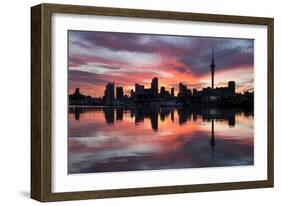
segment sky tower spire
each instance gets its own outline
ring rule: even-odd
[[[210,68],[211,66],[211,84],[213,90],[214,88],[214,75],[216,64],[215,66],[214,53],[214,47],[212,44],[212,58]]]

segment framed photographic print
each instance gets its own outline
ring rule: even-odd
[[[273,187],[274,172],[273,161],[273,19],[269,18],[142,10],[67,5],[41,4],[31,8],[31,33],[32,37],[31,54],[32,91],[31,106],[32,113],[31,144],[31,197],[40,201],[53,201],[179,193]]]

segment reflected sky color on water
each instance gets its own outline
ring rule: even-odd
[[[72,174],[77,173],[107,172],[166,169],[207,167],[226,166],[253,165],[254,161],[254,149],[253,145],[254,141],[253,129],[254,117],[252,111],[244,111],[240,109],[195,109],[191,110],[179,108],[148,108],[138,107],[134,108],[94,107],[69,107],[69,114],[68,145],[68,173]]]

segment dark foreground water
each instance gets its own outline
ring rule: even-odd
[[[149,108],[139,107],[135,108],[113,107],[69,107],[68,146],[68,173],[85,173],[102,172],[147,170],[225,166],[253,165],[254,161],[254,148],[253,123],[254,117],[252,112],[239,109],[220,109],[216,108],[208,109],[193,109],[193,110],[178,108]]]

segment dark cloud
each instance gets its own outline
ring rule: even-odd
[[[68,60],[70,65],[74,64],[75,65],[83,65],[88,64],[88,60],[85,58],[81,56],[77,56],[71,55],[70,57],[69,55],[69,60]]]
[[[210,66],[211,62],[212,52],[211,48],[214,47],[214,55],[216,67],[216,71],[238,68],[242,66],[252,66],[254,61],[253,46],[253,40],[233,39],[205,39],[203,42],[205,43],[199,43],[197,37],[193,45],[194,46],[192,54],[187,56],[179,57],[179,60],[191,68],[193,73],[200,75],[204,74],[210,71]],[[197,41],[199,47],[195,47]]]
[[[99,75],[94,73],[81,71],[75,70],[69,70],[68,76],[70,83],[78,83],[91,84],[100,85],[104,85],[108,82],[107,81],[102,79]]]
[[[148,46],[144,44],[140,44],[140,40],[142,37],[142,35],[134,34],[123,33],[105,32],[99,32],[77,31],[70,31],[70,35],[74,35],[80,38],[81,40],[78,44],[76,40],[74,43],[84,48],[89,48],[95,46],[97,46],[110,49],[110,50],[119,51],[140,52],[151,52]]]
[[[142,53],[155,54],[160,56],[164,59],[175,59],[182,64],[180,65],[174,65],[173,68],[178,72],[183,73],[187,73],[191,72],[195,75],[203,75],[209,72],[211,60],[211,48],[214,47],[215,57],[216,71],[238,68],[242,66],[252,66],[254,61],[254,41],[249,39],[214,38],[201,37],[179,36],[160,35],[138,34],[127,33],[107,32],[72,31],[70,31],[70,46],[75,45],[86,49],[95,48],[100,48],[100,51],[107,49],[111,51],[123,51],[137,53]],[[91,58],[85,59],[76,59],[70,55],[70,65],[85,64],[91,61]],[[114,59],[103,59],[108,65]],[[96,57],[92,57],[97,61],[102,60]]]
[[[93,56],[85,55],[70,55],[69,58],[68,63],[69,61],[69,67],[74,67],[86,65],[90,64],[93,66],[103,67],[106,69],[114,70],[118,70],[122,67],[119,65],[123,65],[126,63],[121,60],[111,59]]]
[[[139,52],[140,53],[159,53],[168,55],[169,54],[180,55],[185,54],[186,56],[189,52],[188,48],[183,44],[174,45],[173,42],[166,41],[162,37],[172,39],[172,38],[180,40],[185,37],[173,36],[166,36],[146,34],[121,33],[113,32],[99,32],[77,31],[70,31],[70,36],[73,35],[81,40],[79,41],[75,40],[70,43],[88,49],[94,47],[100,47],[115,51]]]

